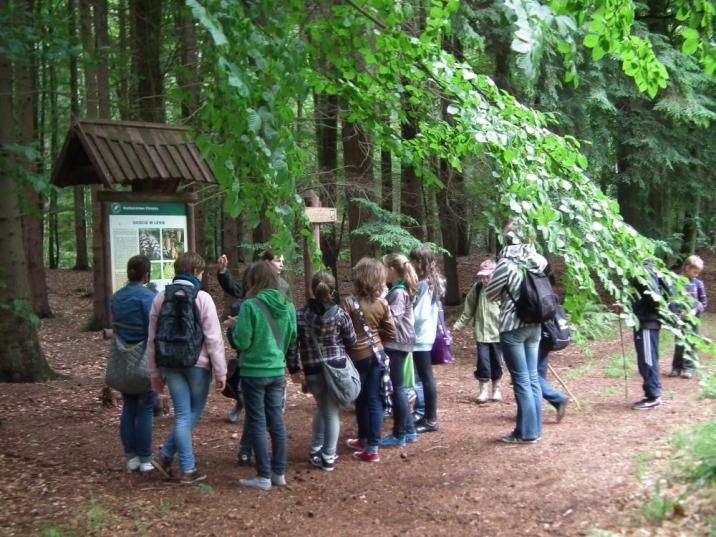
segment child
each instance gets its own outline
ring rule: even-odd
[[[404,387],[404,369],[406,356],[415,348],[415,332],[412,300],[417,291],[418,281],[417,274],[405,255],[398,253],[391,253],[383,257],[383,262],[387,269],[387,279],[392,285],[386,297],[397,332],[396,338],[384,340],[385,351],[390,360],[390,375],[394,391],[392,397],[393,409],[393,434],[382,439],[380,445],[384,447],[396,446],[401,447],[418,440],[413,417],[409,410],[407,393]]]
[[[694,298],[695,304],[691,310],[691,315],[697,319],[704,313],[707,306],[707,298],[703,282],[698,277],[704,266],[704,262],[699,256],[691,255],[685,261],[683,268],[683,275],[687,277],[689,282],[685,287],[689,295]],[[677,341],[675,347],[670,377],[679,377],[690,380],[693,376],[694,361],[688,357],[685,357],[685,346]],[[698,331],[698,324],[692,322],[696,331]]]
[[[437,416],[437,389],[432,369],[431,352],[436,337],[440,304],[443,293],[443,287],[432,252],[423,246],[413,250],[409,257],[419,279],[417,295],[414,302],[414,307],[416,342],[413,357],[416,373],[422,382],[425,404],[425,416],[416,422],[416,432],[423,433],[438,431]]]
[[[358,438],[349,439],[346,444],[355,451],[353,457],[365,462],[380,462],[379,448],[383,423],[383,406],[381,398],[381,383],[384,370],[376,353],[383,352],[383,340],[395,341],[397,334],[387,301],[380,297],[386,283],[386,273],[384,265],[378,260],[371,258],[363,258],[354,266],[352,277],[354,288],[354,296],[347,297],[343,304],[345,310],[351,318],[357,337],[356,342],[347,349],[361,378],[361,391],[355,403],[358,429]]]
[[[180,255],[174,264],[175,274],[173,284],[157,295],[153,302],[150,318],[147,349],[147,359],[153,387],[158,393],[162,392],[166,383],[169,388],[175,411],[173,430],[161,448],[158,458],[153,461],[155,467],[165,478],[172,478],[171,467],[174,455],[178,453],[182,473],[180,481],[185,484],[190,484],[207,478],[196,467],[192,444],[192,432],[203,413],[213,372],[216,390],[220,393],[224,387],[226,379],[226,365],[221,327],[215,305],[210,295],[200,289],[202,276],[206,266],[205,260],[195,252],[187,252]],[[159,330],[158,319],[167,293],[179,286],[196,290],[195,307],[200,319],[203,341],[197,361],[192,367],[158,367],[155,352],[155,338]]]
[[[240,353],[240,376],[246,414],[246,435],[253,445],[256,464],[257,476],[251,479],[240,479],[240,485],[269,491],[272,486],[286,486],[285,474],[288,454],[287,441],[282,405],[284,399],[286,355],[294,361],[296,334],[296,315],[295,308],[278,289],[277,275],[274,269],[262,260],[249,266],[245,278],[247,300],[242,303],[233,333],[233,340]],[[269,460],[266,436],[267,425],[272,445],[272,456]]]
[[[336,305],[332,300],[335,289],[335,280],[331,273],[323,271],[314,274],[311,283],[313,296],[297,314],[298,341],[306,388],[315,398],[317,406],[313,419],[313,439],[309,462],[313,465],[326,471],[331,471],[335,468],[336,448],[340,430],[340,407],[331,394],[323,376],[323,363],[340,368],[345,367],[348,357],[346,349],[356,342],[356,334],[352,323],[347,313]],[[288,368],[294,382],[301,383],[299,366],[294,354],[292,359],[288,364]]]
[[[128,284],[120,290],[112,297],[111,304],[113,327],[115,337],[120,338],[127,346],[142,345],[136,351],[143,355],[146,345],[150,314],[155,293],[146,287],[150,277],[150,262],[147,257],[140,255],[130,258],[127,264]],[[127,461],[127,470],[144,474],[153,471],[152,458],[153,409],[158,398],[156,391],[149,391],[144,394],[122,394],[122,413],[120,421],[120,433]]]
[[[500,310],[500,301],[489,301],[483,291],[484,287],[489,283],[497,265],[491,258],[481,263],[477,276],[477,281],[467,294],[463,313],[453,327],[457,330],[462,330],[472,321],[477,348],[477,363],[474,375],[479,380],[479,390],[477,402],[483,404],[489,400],[490,382],[492,382],[492,401],[502,401],[501,386],[501,380],[503,375],[502,364],[502,353],[500,347],[499,318]]]

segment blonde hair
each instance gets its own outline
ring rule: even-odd
[[[704,267],[704,261],[699,256],[695,255],[690,255],[692,256],[687,257],[684,263],[684,268],[691,267],[696,268],[700,273]]]
[[[432,252],[426,247],[421,246],[411,251],[409,258],[417,265],[416,270],[416,274],[420,280],[426,280],[433,295],[433,302],[441,298],[440,280],[440,275],[437,268],[437,264]]]
[[[386,270],[384,265],[376,259],[368,257],[361,258],[352,270],[352,279],[355,293],[358,298],[364,298],[370,300],[375,300],[381,295],[385,287],[386,277]]]
[[[386,267],[394,269],[407,288],[408,293],[412,298],[417,293],[418,283],[418,277],[414,268],[407,257],[401,253],[389,253],[383,257],[383,262]]]
[[[319,271],[313,275],[311,282],[311,286],[314,297],[320,301],[326,303],[331,302],[335,288],[335,278],[330,272],[324,271]]]

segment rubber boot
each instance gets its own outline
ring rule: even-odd
[[[490,384],[489,381],[479,381],[479,393],[477,399],[478,404],[483,404],[487,402],[489,398],[489,388]]]
[[[492,382],[492,386],[493,390],[492,395],[492,400],[497,402],[502,401],[501,383],[501,379],[493,381]]]

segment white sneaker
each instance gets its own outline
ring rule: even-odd
[[[271,479],[263,477],[258,476],[250,479],[240,479],[239,484],[243,486],[257,489],[267,491],[271,489],[272,485]]]
[[[140,466],[140,461],[139,457],[135,456],[134,458],[128,459],[126,464],[128,472],[133,472],[139,470]]]
[[[145,474],[154,470],[154,465],[150,462],[141,462],[138,468],[140,473],[141,473]]]

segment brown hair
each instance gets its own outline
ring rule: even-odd
[[[381,262],[376,259],[368,257],[363,257],[354,267],[352,273],[352,279],[355,293],[358,298],[365,298],[370,300],[374,300],[379,297],[385,288],[386,274],[385,266]]]
[[[311,282],[312,291],[315,298],[322,302],[327,303],[332,301],[334,290],[335,292],[335,278],[330,272],[324,271],[319,271],[313,275]]]
[[[383,263],[389,268],[393,268],[399,276],[407,288],[408,293],[412,298],[417,293],[418,283],[418,277],[414,268],[407,257],[401,253],[389,253],[383,257]],[[395,284],[400,282],[391,282]]]
[[[134,283],[142,283],[146,275],[148,281],[151,271],[151,264],[149,259],[143,255],[137,255],[130,258],[127,264],[127,273],[128,281]]]
[[[190,252],[181,253],[174,263],[175,274],[187,274],[194,275],[205,271],[206,266],[206,262],[197,252]]]
[[[436,262],[434,257],[432,251],[425,247],[420,246],[411,251],[409,257],[417,266],[415,267],[417,275],[420,280],[426,280],[433,295],[433,300],[438,300],[442,297],[439,296],[440,292],[439,275]]]
[[[260,292],[266,289],[277,289],[278,283],[276,272],[269,264],[264,261],[258,261],[251,264],[246,270],[243,280],[246,291],[246,296],[250,298],[254,297]]]

